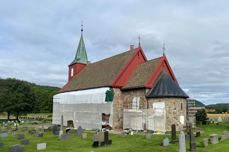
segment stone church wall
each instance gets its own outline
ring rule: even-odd
[[[153,103],[159,102],[163,102],[165,103],[166,115],[166,131],[171,131],[171,125],[174,124],[176,125],[177,130],[182,130],[184,125],[186,125],[181,123],[180,116],[184,116],[184,123],[186,122],[186,99],[180,98],[152,98],[148,100],[149,104],[149,108],[152,108]]]

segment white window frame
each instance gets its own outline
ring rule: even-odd
[[[132,101],[132,109],[140,109],[140,97],[134,97]]]

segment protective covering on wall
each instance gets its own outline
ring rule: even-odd
[[[111,88],[105,87],[103,88],[91,89],[87,90],[75,91],[67,92],[58,94],[53,97],[53,102],[57,102],[63,104],[79,104],[84,103],[82,104],[89,103],[105,103],[106,93]]]
[[[156,131],[165,132],[166,130],[165,126],[166,120],[165,105],[163,102],[153,103],[153,108],[145,109],[124,109],[123,116],[123,128],[131,128],[135,130],[142,130],[144,129],[144,125],[146,125],[146,129]]]
[[[106,91],[110,89],[108,88],[101,88],[97,89],[93,89],[89,90],[77,91],[62,93],[58,94],[53,97],[53,118],[52,123],[55,124],[60,124],[61,116],[63,113],[64,121],[64,125],[67,126],[67,121],[72,120],[73,120],[74,126],[76,129],[79,125],[80,126],[85,129],[101,129],[102,125],[102,113],[109,114],[113,115],[112,114],[113,112],[112,108],[113,104],[112,102],[105,102],[106,95]],[[112,115],[110,118],[109,125],[112,126]]]

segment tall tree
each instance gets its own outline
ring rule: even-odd
[[[0,92],[4,95],[1,98],[1,104],[2,102],[1,110],[7,112],[8,112],[8,118],[11,113],[15,115],[17,120],[20,114],[25,114],[29,112],[32,112],[34,107],[35,97],[34,93],[32,92],[30,84],[24,81],[13,79],[6,79],[5,87],[4,91],[2,91]]]

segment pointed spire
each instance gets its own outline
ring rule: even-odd
[[[87,54],[86,52],[86,48],[84,43],[83,34],[83,21],[81,24],[81,35],[77,50],[75,57],[72,63],[70,64],[76,63],[80,63],[87,64],[88,62]]]

